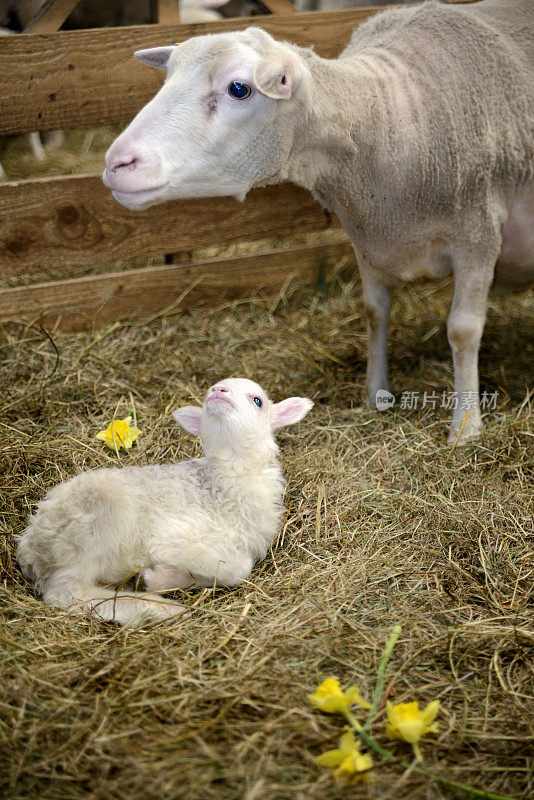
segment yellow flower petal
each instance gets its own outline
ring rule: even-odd
[[[344,758],[339,767],[339,772],[344,772],[348,774],[354,774],[356,771],[355,759],[353,754],[351,753]]]
[[[367,753],[360,753],[359,744],[352,731],[347,731],[339,738],[339,748],[337,749],[325,752],[316,759],[316,763],[320,766],[327,767],[337,767],[334,771],[334,775],[341,780],[346,780],[351,777],[355,781],[368,779],[367,770],[373,767],[373,761],[371,755]],[[363,773],[361,776],[357,773]]]
[[[398,724],[397,729],[400,736],[405,742],[414,743],[420,739],[424,729],[424,725],[421,719],[413,719],[409,720],[401,721]]]
[[[359,746],[352,731],[346,731],[340,738],[339,743],[340,751],[345,755],[352,753],[356,750],[359,750]]]
[[[355,686],[350,686],[344,693],[345,697],[349,703],[349,705],[357,704],[361,707],[365,709],[370,709],[372,705],[364,699],[360,693],[359,687]]]
[[[422,718],[424,722],[425,726],[430,725],[435,719],[439,711],[440,705],[440,700],[431,701],[421,713]]]
[[[356,768],[358,772],[371,769],[373,765],[373,760],[371,754],[367,753],[363,754],[360,753],[356,758]]]
[[[335,695],[339,697],[343,697],[343,693],[340,687],[339,681],[334,678],[326,678],[323,682],[317,689],[315,694],[319,697],[326,697],[331,695]]]
[[[340,749],[333,749],[324,753],[320,755],[315,759],[317,764],[322,767],[335,767],[340,764],[344,757]]]
[[[421,711],[417,702],[401,703],[394,705],[388,700],[387,705],[386,735],[391,739],[401,739],[414,745],[424,734],[437,731],[437,723],[431,724],[439,710],[439,700],[430,702],[425,709]]]
[[[358,687],[352,686],[344,692],[342,691],[338,680],[334,678],[326,678],[313,695],[309,693],[308,698],[311,703],[320,710],[327,713],[342,713],[348,710],[350,706],[357,703],[366,709],[371,707],[362,697],[359,691]]]
[[[113,420],[106,429],[97,433],[95,438],[104,441],[106,445],[112,449],[119,449],[122,447],[129,449],[142,432],[137,427],[129,427],[132,420],[132,416],[128,416],[122,420]]]

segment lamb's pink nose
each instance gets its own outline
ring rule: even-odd
[[[216,386],[211,389],[211,396],[214,397],[224,397],[225,394],[229,394],[229,390],[226,387],[222,386]]]

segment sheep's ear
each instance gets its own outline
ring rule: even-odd
[[[201,419],[202,409],[194,406],[184,406],[173,412],[173,416],[180,426],[193,435],[200,435],[201,431]]]
[[[170,57],[174,49],[174,46],[163,46],[152,48],[139,50],[134,53],[135,58],[148,65],[160,69],[166,69]]]
[[[254,69],[253,77],[254,83],[259,92],[270,98],[288,100],[295,91],[307,76],[308,72],[307,68],[298,56],[288,50],[280,48],[274,48],[259,60]]]
[[[271,429],[275,430],[281,427],[293,424],[301,420],[313,406],[313,402],[309,399],[300,397],[290,397],[272,406],[271,421]]]

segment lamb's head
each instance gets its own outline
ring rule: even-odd
[[[293,140],[295,126],[302,122],[303,107],[309,105],[311,80],[305,61],[293,46],[276,41],[262,29],[253,27],[243,31],[194,37],[181,44],[138,51],[135,56],[144,63],[167,70],[166,80],[158,93],[139,113],[108,150],[103,178],[117,200],[130,209],[142,209],[171,199],[180,198],[235,195],[240,200],[254,186],[277,181],[288,159]]]
[[[314,404],[310,399],[299,397],[291,397],[274,404],[260,385],[250,380],[242,378],[228,378],[218,382],[208,390],[202,408],[194,406],[184,406],[173,413],[175,419],[188,432],[201,436],[205,453],[209,457],[252,460],[267,460],[278,451],[273,434],[278,428],[295,423],[302,419]]]

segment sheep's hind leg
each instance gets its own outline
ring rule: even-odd
[[[113,621],[126,626],[137,627],[150,621],[167,620],[173,619],[184,614],[185,607],[169,602],[157,594],[137,593],[113,590],[97,586],[84,588],[78,585],[67,584],[46,587],[43,596],[43,600],[52,605],[72,610],[79,613],[88,612],[97,618],[107,621]]]
[[[28,136],[33,155],[37,160],[41,162],[46,159],[46,154],[41,141],[39,132],[32,132],[28,134]]]
[[[447,328],[453,358],[455,399],[457,404],[454,410],[448,439],[449,443],[466,444],[477,436],[483,428],[479,397],[478,353],[486,316],[488,292],[493,278],[495,264],[499,248],[496,238],[488,234],[488,242],[495,245],[490,249],[486,243],[479,251],[475,247],[455,253],[454,280],[454,293]]]

